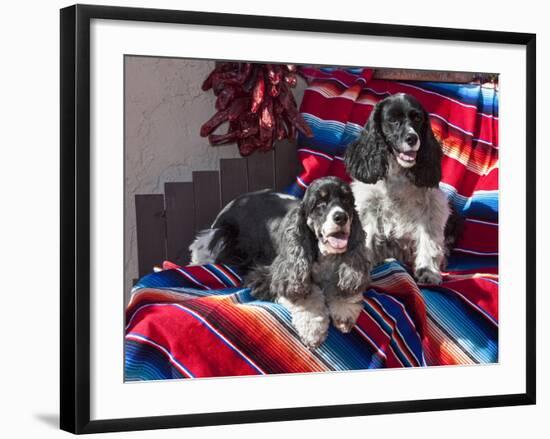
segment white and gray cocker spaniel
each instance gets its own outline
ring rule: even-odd
[[[359,138],[347,147],[345,158],[345,163],[348,173],[353,180],[352,186],[358,212],[366,234],[367,247],[371,252],[374,266],[389,258],[394,258],[412,267],[415,278],[421,284],[440,284],[442,280],[441,269],[444,264],[448,246],[454,242],[458,219],[453,214],[450,221],[451,208],[444,192],[440,190],[442,149],[432,131],[427,112],[414,97],[401,93],[389,96],[376,104]]]

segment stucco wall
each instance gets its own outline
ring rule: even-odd
[[[211,92],[205,93],[200,88],[203,80],[215,65],[213,61],[127,56],[125,60],[125,226],[126,233],[125,252],[125,291],[129,292],[132,280],[138,276],[137,263],[136,223],[134,198],[135,194],[163,193],[164,182],[191,181],[192,170],[217,170],[220,158],[238,157],[237,146],[231,145],[213,148],[209,146],[207,140],[199,136],[199,128],[214,112],[214,98]]]
[[[214,61],[167,58],[126,56],[125,61],[125,266],[125,294],[127,298],[133,279],[138,277],[137,259],[136,224],[134,196],[138,194],[163,193],[164,182],[190,181],[193,170],[218,170],[220,158],[240,157],[236,145],[209,147],[207,140],[199,136],[199,128],[214,112],[214,95],[210,92],[203,92],[200,87],[204,79],[214,66]],[[301,80],[294,92],[299,103],[306,85]]]

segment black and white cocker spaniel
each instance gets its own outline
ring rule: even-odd
[[[446,196],[440,189],[442,150],[432,131],[427,112],[414,97],[401,93],[389,96],[376,104],[359,138],[347,147],[345,158],[345,163],[348,173],[353,180],[352,184],[357,210],[366,233],[367,247],[371,251],[374,264],[378,264],[389,258],[394,258],[412,267],[416,279],[419,283],[440,284],[442,279],[440,270],[445,261],[448,246],[455,240],[453,233],[458,230],[455,215],[448,224],[451,210]]]
[[[301,201],[294,197],[268,190],[243,195],[236,198],[221,211],[211,228],[201,232],[190,247],[193,264],[222,263],[237,265],[246,271],[244,278],[244,286],[250,287],[255,297],[279,302],[289,310],[293,324],[304,344],[311,348],[318,347],[327,337],[330,320],[341,332],[350,332],[363,308],[363,293],[369,286],[371,265],[366,248],[365,234],[354,207],[354,198],[350,185],[335,177],[324,177],[316,180],[310,185]]]

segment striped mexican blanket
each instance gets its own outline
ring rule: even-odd
[[[179,267],[166,262],[163,271],[145,276],[136,284],[127,312],[125,374],[128,381],[180,378],[311,372],[391,367],[486,363],[498,361],[498,95],[493,86],[400,82],[373,80],[371,69],[323,69],[303,68],[302,72],[309,82],[300,110],[314,130],[314,138],[299,138],[299,152],[302,168],[289,192],[299,196],[314,179],[326,175],[335,175],[346,178],[342,158],[346,145],[358,135],[375,103],[388,94],[405,91],[417,97],[429,113],[434,132],[443,145],[444,152],[442,188],[466,219],[463,235],[450,261],[442,286],[418,289],[407,268],[395,262],[389,262],[373,269],[373,285],[364,295],[364,310],[351,334],[342,334],[332,327],[326,342],[318,350],[310,351],[301,344],[291,324],[288,312],[279,305],[254,299],[247,289],[240,288],[241,275],[229,266],[219,265]]]

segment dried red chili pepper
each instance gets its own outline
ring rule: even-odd
[[[274,84],[273,83],[270,87],[269,94],[271,97],[277,97],[279,94],[279,86],[278,86]]]
[[[216,100],[215,107],[218,110],[225,110],[229,105],[237,96],[242,95],[240,89],[235,86],[227,86],[222,89],[218,95]]]
[[[206,122],[201,126],[200,134],[202,137],[206,137],[216,129],[220,125],[227,120],[227,115],[228,109],[224,110],[216,113]]]
[[[267,73],[269,81],[274,85],[276,85],[280,82],[282,75],[281,71],[281,67],[279,65],[275,65],[267,64]]]
[[[264,80],[262,77],[258,78],[252,94],[252,104],[251,111],[252,113],[256,113],[260,106],[263,100],[265,88],[265,84]]]
[[[284,127],[284,126],[283,122],[281,118],[276,118],[275,121],[275,127],[276,139],[278,140],[282,140],[286,138],[287,137],[287,133]]]
[[[250,104],[250,98],[246,97],[241,97],[243,98],[236,99],[231,105],[228,109],[228,120],[232,121],[238,118],[249,108]]]
[[[215,104],[217,112],[201,127],[200,136],[208,136],[211,146],[237,142],[240,152],[243,156],[251,154],[256,150],[266,151],[272,149],[274,140],[295,139],[296,130],[307,136],[312,136],[312,131],[298,110],[295,99],[290,89],[297,84],[296,65],[244,63],[228,63],[218,63],[202,84],[202,90],[212,89],[217,98]],[[224,134],[212,134],[221,124],[229,121],[228,131]]]
[[[262,105],[261,113],[259,122],[260,124],[260,128],[271,129],[273,128],[274,124],[273,109],[273,105],[271,99],[266,99]]]
[[[295,86],[297,83],[297,79],[296,74],[292,73],[287,74],[284,79],[287,84],[291,87],[295,87]]]
[[[209,135],[208,138],[211,145],[219,145],[231,143],[235,142],[238,138],[237,133],[237,131],[233,131],[225,134],[220,135],[212,134]]]

